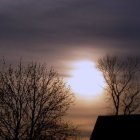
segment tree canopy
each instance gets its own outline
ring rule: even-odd
[[[99,59],[98,62],[98,66],[97,64],[98,69],[102,72],[107,85],[107,90],[108,96],[110,100],[113,104],[113,111],[116,115],[123,114],[127,115],[130,114],[140,112],[140,59],[135,57],[122,57],[110,56],[106,56],[104,57]]]
[[[63,116],[65,116],[67,111],[70,107],[74,100],[73,95],[70,89],[63,81],[59,74],[52,69],[53,68],[49,69],[42,65],[36,63],[32,63],[23,66],[21,62],[20,62],[17,67],[7,66],[4,62],[1,66],[0,73],[0,139],[7,140],[55,140],[67,139],[70,135],[71,136],[75,135],[75,127],[63,120]]]

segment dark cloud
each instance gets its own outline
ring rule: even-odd
[[[73,53],[73,51],[78,52],[72,58],[76,57],[80,51],[87,49],[90,53],[94,53],[95,50],[99,50],[99,53],[110,53],[110,51],[116,53],[136,54],[139,55],[140,49],[140,9],[139,11],[140,1],[138,0],[116,0],[118,1],[110,0],[66,0],[39,0],[24,0],[20,1],[16,0],[13,1],[9,0],[0,0],[0,40],[1,54],[6,55],[13,54],[17,52],[19,56],[30,56],[30,58],[39,57],[47,58],[49,60],[57,60],[69,58]]]
[[[59,70],[61,75],[65,77],[70,76],[67,72],[70,68],[64,64],[64,61],[68,61],[83,58],[95,59],[100,56],[106,53],[123,54],[128,54],[139,55],[140,49],[140,9],[139,11],[140,2],[137,0],[120,0],[116,1],[108,0],[63,0],[39,0],[24,0],[20,1],[16,0],[13,1],[9,0],[1,0],[0,3],[0,55],[6,57],[11,63],[22,57],[26,61],[31,60],[42,62],[46,62],[54,66]]]
[[[69,1],[61,0],[55,0],[53,1],[49,0],[45,1],[43,0],[39,1],[28,0],[30,1],[25,0],[22,3],[18,1],[12,2],[7,0],[1,5],[5,5],[6,9],[2,8],[0,16],[1,22],[1,35],[8,36],[11,38],[16,37],[21,38],[25,38],[31,37],[30,39],[38,38],[42,38],[47,40],[47,37],[51,41],[54,39],[62,41],[69,40],[71,41],[71,38],[76,41],[75,37],[79,39],[79,35],[83,38],[98,38],[103,37],[108,39],[115,38],[125,38],[130,37],[135,38],[139,37],[140,26],[139,25],[140,21],[139,18],[140,12],[139,8],[140,2],[138,1],[129,1],[131,0],[126,1],[122,0],[123,1],[113,1],[109,0],[105,1],[101,0],[97,1],[85,0],[67,0]]]

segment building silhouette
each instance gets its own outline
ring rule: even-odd
[[[118,116],[100,116],[98,117],[93,131],[91,135],[90,140],[140,140],[140,115],[122,115]]]

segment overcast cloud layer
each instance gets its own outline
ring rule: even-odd
[[[15,1],[7,0],[1,0],[0,3],[0,55],[7,55],[11,54],[15,57],[16,53],[18,57],[23,56],[30,58],[44,56],[52,60],[58,59],[63,59],[62,55],[69,57],[72,55],[74,51],[78,50],[85,51],[88,47],[89,52],[99,50],[99,53],[108,52],[131,54],[139,54],[140,50],[140,0],[38,0],[13,0]],[[74,53],[77,57],[78,54]]]

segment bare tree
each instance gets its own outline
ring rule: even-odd
[[[138,111],[140,111],[140,78],[140,59],[134,57],[124,58],[112,56],[106,56],[98,60],[98,64],[97,66],[101,72],[102,72],[107,85],[107,92],[109,96],[109,97],[113,103],[113,104],[115,115],[123,114],[127,115],[130,114],[135,113]]]
[[[53,140],[58,139],[56,140],[66,139],[71,136],[75,133],[75,128],[68,123],[64,122],[62,117],[65,115],[70,106],[73,102],[73,95],[68,87],[59,76],[53,69],[48,70],[44,66],[33,63],[26,66],[22,66],[21,63],[17,67],[13,68],[12,66],[8,66],[4,63],[1,68],[0,73],[0,139],[5,140],[49,140],[49,139]]]

